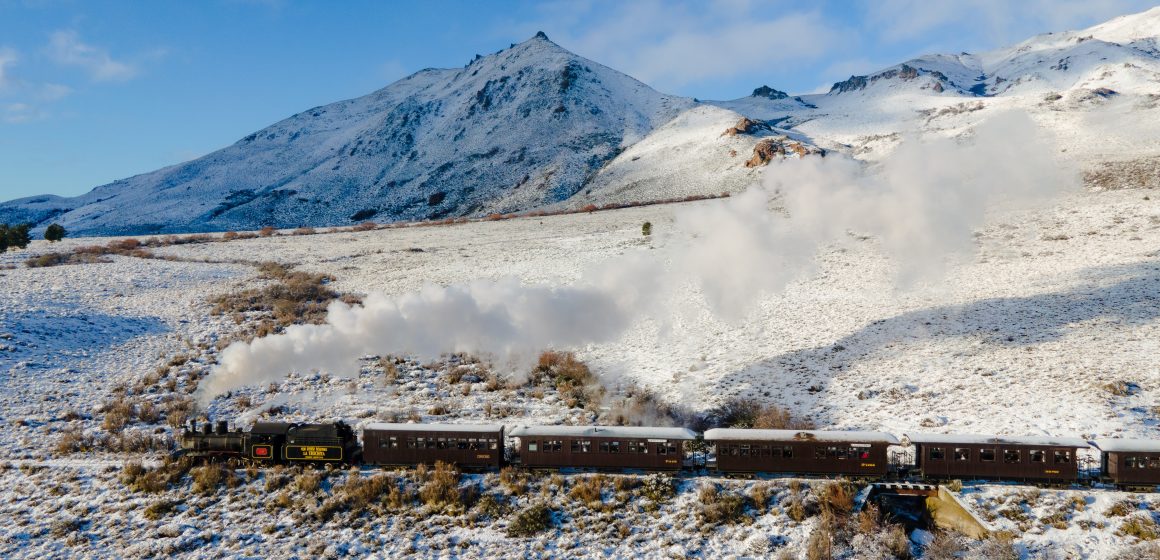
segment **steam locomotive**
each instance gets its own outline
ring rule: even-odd
[[[443,461],[467,470],[495,470],[509,465],[535,468],[626,469],[648,471],[706,470],[719,474],[752,473],[932,481],[950,479],[1003,481],[1012,480],[1051,484],[1104,482],[1136,490],[1155,490],[1160,483],[1160,440],[1101,439],[1092,441],[1071,437],[1033,436],[1023,437],[905,432],[900,438],[885,432],[809,430],[711,429],[699,434],[684,428],[661,427],[520,425],[509,430],[497,424],[419,424],[373,423],[363,427],[360,440],[346,422],[318,423],[257,422],[249,431],[229,428],[227,422],[206,423],[200,428],[192,421],[179,437],[178,455],[204,461],[234,460],[254,464],[320,464],[413,466]],[[1089,447],[1100,451],[1099,467],[1080,469],[1078,451]],[[892,459],[891,449],[913,450],[913,459],[907,462]],[[710,450],[703,462],[694,461],[689,451],[694,447]]]

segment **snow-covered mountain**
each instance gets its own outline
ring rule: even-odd
[[[462,69],[426,69],[369,95],[308,110],[245,137],[231,146],[190,162],[107,184],[77,198],[42,196],[9,202],[0,208],[0,222],[56,220],[75,233],[102,234],[238,229],[264,226],[339,225],[365,220],[419,219],[521,209],[562,200],[574,194],[601,165],[694,103],[686,98],[664,95],[631,78],[560,48],[543,34],[489,56],[477,58]]]
[[[796,156],[790,142],[809,154],[834,149],[871,161],[886,155],[907,135],[960,136],[997,112],[1015,109],[1028,112],[1086,171],[1111,174],[1108,184],[1160,184],[1160,128],[1151,123],[1160,122],[1160,7],[1081,30],[1040,35],[1013,46],[984,53],[932,54],[836,83],[827,93],[795,96],[764,85],[742,99],[704,102],[661,94],[630,77],[577,56],[550,42],[543,34],[458,69],[424,70],[367,96],[305,111],[198,160],[108,184],[77,198],[35,197],[0,204],[0,222],[59,222],[75,233],[99,234],[239,229],[264,226],[341,225],[369,219],[384,221],[507,212],[555,204],[570,206],[647,201],[739,191],[760,178],[764,165],[746,165],[775,141],[778,155]],[[744,117],[756,123],[739,134],[725,133]]]

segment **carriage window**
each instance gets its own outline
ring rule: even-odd
[[[1160,457],[1148,457],[1148,468],[1153,469],[1160,468]]]
[[[831,456],[837,458],[835,459],[844,460],[849,457],[849,448],[830,448],[830,452]]]
[[[1046,462],[1046,453],[1041,450],[1031,450],[1029,454],[1031,462],[1042,463]]]
[[[996,454],[994,449],[981,449],[980,452],[980,460],[986,462],[994,462]]]
[[[491,451],[492,450],[496,450],[497,448],[497,440],[495,439],[490,439],[488,440]]]
[[[785,446],[782,450],[782,454],[783,458],[790,459],[794,458],[794,449],[790,446]]]
[[[860,449],[858,448],[851,448],[851,458],[857,458],[862,460],[866,460],[870,459],[870,450],[865,448]]]
[[[1054,464],[1063,464],[1071,462],[1071,451],[1054,451]]]
[[[583,441],[579,441],[580,452],[587,453],[591,451],[591,445],[592,447],[591,441],[585,440],[581,440]]]
[[[464,450],[468,448],[468,442],[465,440],[461,438],[457,438],[456,441],[456,445],[457,449]]]
[[[410,449],[415,449],[416,447],[416,439],[414,438],[407,438],[406,443],[407,448]]]
[[[751,450],[750,445],[748,445],[742,444],[744,445],[740,445],[740,455],[743,456],[750,456],[750,452]]]
[[[538,442],[534,441],[532,441],[528,443],[528,451],[530,452],[534,452],[538,451]]]
[[[382,448],[386,448],[389,446],[389,442],[386,440],[379,440],[379,447]]]
[[[678,454],[678,449],[676,445],[677,444],[670,443],[666,443],[667,450],[668,454],[673,455]]]
[[[620,453],[620,441],[612,441],[609,445],[609,453]]]
[[[932,460],[945,460],[945,448],[932,447],[929,451],[929,458]]]
[[[396,450],[399,446],[398,442],[398,438],[394,436],[390,437],[390,447]]]
[[[469,441],[469,446],[471,450],[479,450],[480,448],[480,444],[478,439],[474,438],[471,438],[467,441]]]
[[[578,453],[580,448],[578,440],[571,440],[570,445],[570,449],[572,453]]]
[[[599,443],[599,451],[602,453],[609,453],[609,444],[607,441],[603,441]]]
[[[826,459],[826,448],[820,447],[815,447],[815,459],[822,460]]]
[[[1004,463],[1017,463],[1021,462],[1021,452],[1018,450],[1008,449],[1003,450]]]
[[[969,461],[970,453],[969,448],[955,448],[954,453],[954,461]]]
[[[562,448],[562,442],[558,440],[553,440],[544,442],[544,452],[560,452]]]
[[[439,438],[437,448],[440,449],[446,449],[448,444],[446,438]]]

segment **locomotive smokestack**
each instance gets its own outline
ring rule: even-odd
[[[217,435],[226,435],[228,432],[228,425],[227,421],[217,421]]]
[[[212,435],[213,422],[207,419],[206,423],[203,425],[203,429],[202,431],[204,435]]]

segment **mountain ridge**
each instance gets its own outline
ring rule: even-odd
[[[743,165],[770,135],[817,148],[805,152],[837,150],[871,162],[892,149],[902,134],[961,135],[998,110],[1024,110],[1063,139],[1064,147],[1088,165],[1160,154],[1158,132],[1141,125],[1160,103],[1160,7],[1079,30],[1041,34],[1016,44],[982,53],[928,54],[835,84],[825,93],[794,96],[764,84],[748,96],[728,101],[702,101],[661,93],[627,75],[574,54],[551,42],[544,33],[487,56],[478,56],[462,68],[425,69],[367,95],[324,105],[291,116],[201,158],[109,183],[78,197],[38,196],[0,203],[0,222],[61,223],[73,233],[111,235],[283,227],[347,225],[361,221],[417,220],[530,210],[538,207],[638,202],[738,191],[758,180],[765,169]],[[743,117],[762,123],[761,133],[721,136],[724,130]]]

